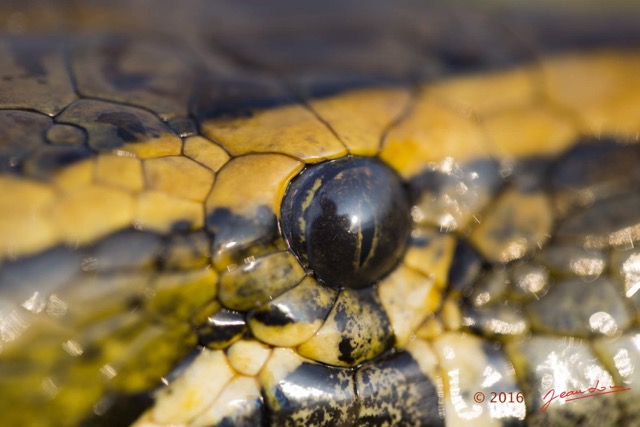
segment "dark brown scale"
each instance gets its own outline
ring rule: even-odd
[[[19,172],[24,160],[29,158],[29,155],[45,144],[43,136],[44,132],[51,126],[51,119],[41,114],[26,111],[8,110],[0,111],[0,172]]]
[[[228,347],[231,343],[238,340],[246,332],[247,328],[245,320],[245,314],[225,309],[221,309],[207,318],[207,323],[198,327],[199,344],[214,349],[220,349]]]

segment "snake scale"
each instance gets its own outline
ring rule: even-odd
[[[640,8],[631,1],[599,2],[415,1],[242,2],[222,1],[4,1],[0,6],[0,419],[6,426],[316,426],[441,425],[640,426],[640,252],[635,246],[640,239]]]

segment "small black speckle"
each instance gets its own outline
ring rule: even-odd
[[[343,338],[340,343],[339,346],[340,355],[338,359],[341,361],[346,363],[350,365],[353,364],[355,360],[352,356],[355,347],[351,344],[351,340],[348,338]]]

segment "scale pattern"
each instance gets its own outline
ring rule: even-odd
[[[605,12],[593,6],[579,10],[402,2],[393,5],[355,1],[302,6],[289,1],[270,4],[192,1],[179,10],[170,11],[171,2],[133,4],[69,3],[63,8],[42,1],[34,14],[9,1],[0,6],[0,236],[0,412],[6,425],[309,425],[640,425],[640,359],[639,300],[640,180],[640,63],[638,9],[623,2]],[[278,225],[281,203],[288,183],[308,166],[351,155],[379,157],[402,177],[411,199],[412,231],[404,256],[395,269],[371,288],[341,291],[322,285],[288,249]],[[630,389],[585,400],[554,399],[542,413],[546,391],[585,390],[593,386]],[[491,403],[491,392],[524,399]]]

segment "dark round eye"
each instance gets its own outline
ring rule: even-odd
[[[285,195],[281,209],[281,225],[283,233],[292,250],[304,264],[312,270],[318,279],[335,288],[363,288],[373,284],[393,269],[403,254],[411,223],[408,197],[400,177],[389,167],[375,158],[357,157],[348,157],[308,167],[292,181]]]

